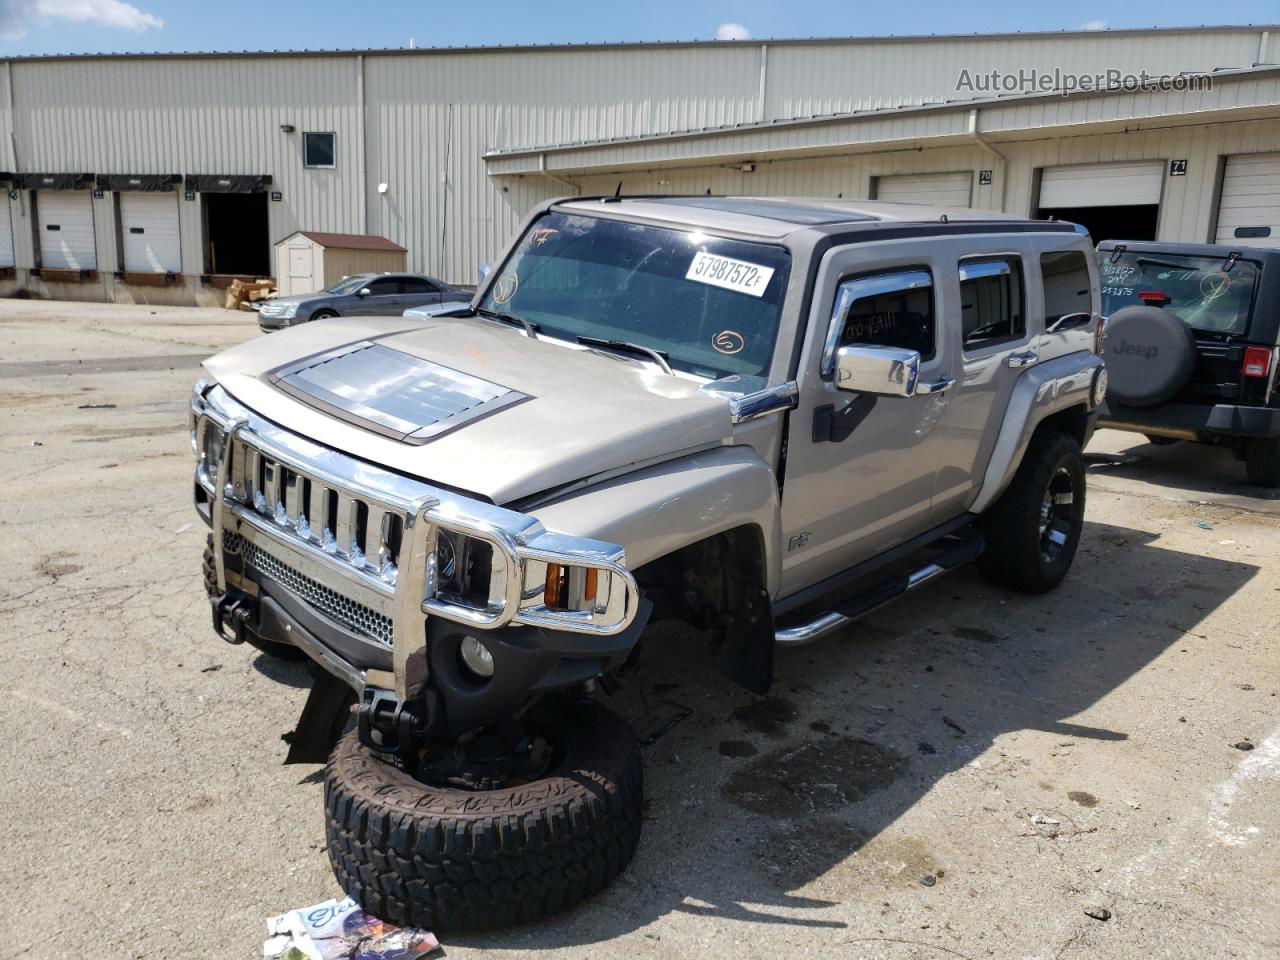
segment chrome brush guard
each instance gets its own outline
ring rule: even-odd
[[[355,459],[283,429],[251,412],[220,387],[198,386],[192,398],[192,444],[197,457],[196,480],[209,497],[219,592],[228,591],[227,554],[239,553],[245,566],[263,572],[316,613],[362,637],[391,647],[394,677],[374,676],[300,637],[299,644],[319,663],[355,688],[390,686],[401,700],[409,699],[426,681],[426,620],[433,615],[484,630],[518,624],[602,636],[621,633],[636,616],[639,594],[620,546],[547,532],[536,518],[447,491]],[[484,542],[492,550],[488,600],[469,604],[439,592],[438,550],[442,531]],[[548,607],[543,593],[550,565],[593,572],[594,596],[574,610]]]

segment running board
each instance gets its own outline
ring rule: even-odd
[[[984,542],[980,533],[974,531],[963,539],[939,553],[933,560],[913,572],[880,581],[869,589],[842,602],[833,609],[804,624],[775,631],[776,645],[781,646],[801,646],[812,642],[822,636],[868,614],[896,598],[941,574],[973,561],[982,553]]]

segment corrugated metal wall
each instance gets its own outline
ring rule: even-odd
[[[751,195],[834,196],[867,199],[872,176],[941,172],[968,169],[975,171],[973,206],[980,209],[1001,209],[1019,215],[1033,214],[1036,169],[1061,165],[1147,160],[1166,162],[1158,235],[1164,241],[1206,242],[1212,236],[1219,157],[1280,150],[1280,121],[1261,120],[1173,127],[1162,130],[1069,137],[999,144],[1008,166],[978,146],[757,163],[750,174],[716,166],[635,171],[622,175],[628,192],[701,194],[706,192]],[[611,192],[620,174],[575,178],[584,194]],[[1188,160],[1186,176],[1168,177],[1167,160]],[[977,171],[993,170],[992,185],[978,185]]]
[[[1223,30],[786,43],[701,44],[477,51],[425,51],[337,55],[44,59],[11,61],[0,72],[0,84],[13,71],[19,170],[34,172],[271,174],[283,200],[269,205],[272,242],[298,229],[381,233],[409,247],[409,267],[472,283],[478,264],[491,260],[533,203],[572,190],[545,175],[493,176],[482,157],[488,150],[695,129],[720,125],[982,95],[955,89],[961,70],[1009,70],[1053,64],[1079,72],[1117,66],[1156,73],[1250,65],[1259,56],[1260,28]],[[778,163],[749,176],[728,171],[626,176],[629,191],[658,180],[705,184],[718,192],[835,193],[865,197],[869,176],[1002,166],[978,147],[959,148],[807,162],[808,167]],[[301,134],[305,130],[337,132],[338,163],[335,170],[309,170],[302,167]],[[203,271],[199,203],[180,201],[184,272],[189,278]],[[94,202],[101,263],[115,264],[110,195]],[[18,264],[32,264],[26,203],[14,204]],[[1029,177],[1024,159],[1009,171],[1008,202],[1018,201]],[[9,157],[8,90],[0,86],[0,158]],[[961,135],[964,115],[939,113],[932,122],[940,134]],[[888,116],[867,126],[868,136],[889,136],[906,121]],[[776,135],[802,144],[814,128],[779,128]],[[584,179],[582,189],[612,191],[618,177]],[[975,205],[999,206],[1000,196],[975,184]]]

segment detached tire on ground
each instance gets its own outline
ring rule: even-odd
[[[1074,437],[1055,430],[1042,430],[1034,433],[1010,486],[982,519],[985,549],[978,561],[979,570],[992,582],[1026,593],[1042,593],[1056,586],[1067,573],[1075,553],[1083,525],[1086,486],[1082,453]]]
[[[641,828],[642,762],[634,735],[625,720],[595,702],[559,700],[531,712],[527,722],[554,743],[559,757],[547,776],[524,785],[489,791],[473,791],[425,784],[363,747],[354,732],[343,737],[334,749],[325,772],[326,836],[330,859],[340,885],[368,911],[387,921],[439,931],[474,931],[506,926],[555,914],[599,892],[628,865],[637,845]]]

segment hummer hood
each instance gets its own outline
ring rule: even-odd
[[[526,337],[520,330],[473,318],[443,318],[428,321],[365,317],[313,323],[250,341],[210,358],[204,366],[237,399],[281,426],[357,457],[503,504],[592,475],[720,444],[731,434],[728,401],[699,391],[699,384],[626,358]]]

